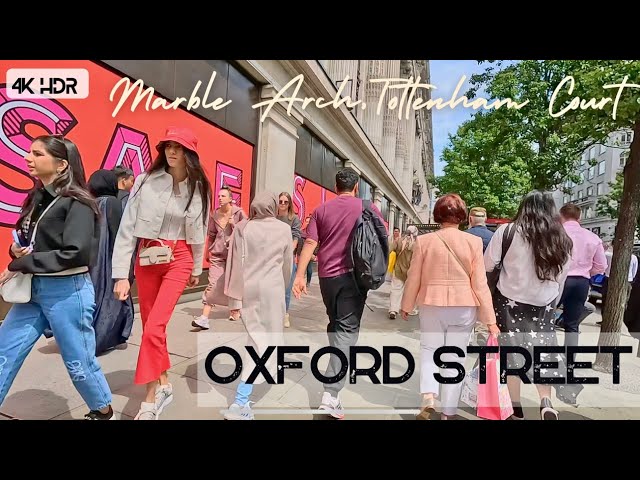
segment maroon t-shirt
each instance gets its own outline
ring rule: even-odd
[[[307,230],[307,237],[320,243],[317,255],[318,259],[318,274],[320,278],[333,277],[349,272],[351,267],[350,252],[350,238],[354,227],[362,211],[362,199],[347,195],[343,195],[329,201],[316,208],[312,215]],[[371,208],[382,220],[382,214],[372,201]]]

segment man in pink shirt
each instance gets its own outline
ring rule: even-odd
[[[559,210],[565,230],[573,242],[572,257],[560,302],[563,306],[563,324],[565,331],[565,346],[570,346],[578,345],[579,327],[589,292],[590,284],[590,278],[594,275],[604,273],[607,267],[607,262],[602,241],[597,235],[582,227],[579,222],[581,214],[580,210],[575,204],[566,204]]]

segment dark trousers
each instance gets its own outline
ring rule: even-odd
[[[348,363],[350,347],[357,343],[361,321],[366,299],[366,292],[361,293],[357,288],[352,273],[347,273],[334,277],[319,279],[321,292],[329,320],[327,330],[330,346],[337,348],[345,355],[347,362],[343,363],[337,355],[331,354],[329,364],[324,376],[330,378],[340,374],[341,378],[337,383],[324,383],[325,390],[335,397],[343,387],[348,373]]]
[[[565,333],[565,346],[574,346],[578,345],[579,325],[584,316],[585,305],[589,292],[590,284],[587,278],[575,276],[569,276],[566,280],[560,302],[563,306],[563,322]]]

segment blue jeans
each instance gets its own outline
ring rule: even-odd
[[[249,400],[249,396],[251,395],[253,388],[253,384],[248,384],[242,381],[238,385],[235,399],[235,403],[240,406],[244,406]]]
[[[307,266],[306,273],[307,279],[307,283],[308,285],[311,281],[313,273],[313,262],[310,261]]]
[[[285,294],[286,308],[286,312],[288,312],[289,308],[292,290],[293,285],[297,271],[297,263],[293,262],[291,278],[290,283],[286,289]]]
[[[46,328],[51,328],[56,339],[66,368],[76,389],[91,410],[103,409],[111,404],[111,391],[95,355],[95,334],[92,325],[95,305],[94,290],[89,273],[62,277],[52,277],[34,276],[32,282],[32,298],[30,303],[13,305],[0,328],[0,404],[2,404],[18,372],[27,356]]]

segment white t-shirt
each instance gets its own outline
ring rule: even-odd
[[[633,282],[638,270],[638,258],[632,253],[631,260],[629,269],[628,280],[629,282]],[[610,249],[605,252],[605,256],[607,260],[607,268],[604,274],[608,277],[610,276],[610,272],[613,254],[613,251]]]
[[[536,274],[534,255],[530,244],[522,237],[521,232],[517,231],[514,236],[510,247],[505,257],[497,287],[504,296],[517,302],[537,306],[548,305],[558,297],[561,292],[569,269],[571,258],[569,257],[556,281],[541,281]],[[502,251],[502,240],[507,224],[500,226],[493,235],[484,255],[485,266],[487,272],[493,271],[494,267],[500,262]]]

